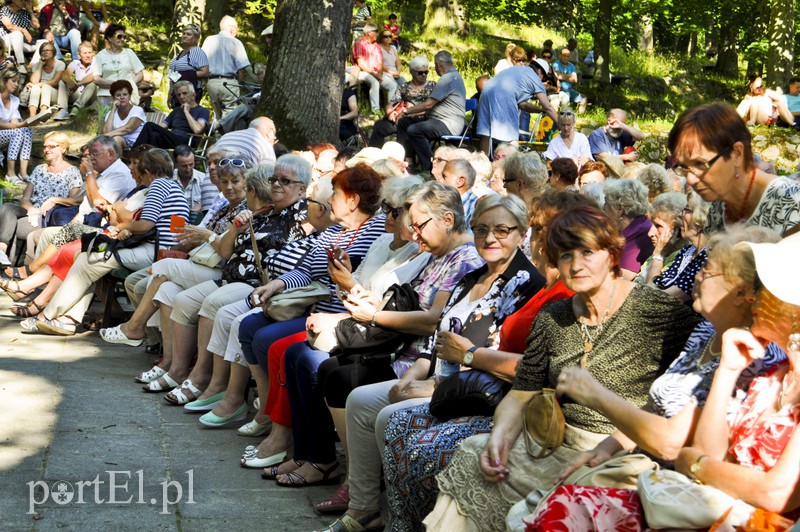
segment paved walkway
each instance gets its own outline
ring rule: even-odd
[[[68,338],[21,334],[17,321],[9,317],[10,298],[0,297],[0,513],[0,530],[16,530],[312,530],[330,522],[331,518],[317,515],[310,504],[332,495],[332,487],[286,489],[261,479],[258,471],[240,469],[238,461],[244,447],[260,439],[239,437],[233,429],[208,429],[197,423],[197,415],[166,403],[160,394],[145,394],[132,376],[149,368],[153,359],[140,348],[108,346],[94,332]],[[164,506],[164,500],[180,502]]]

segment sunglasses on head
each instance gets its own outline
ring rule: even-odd
[[[218,164],[220,166],[226,166],[230,165],[239,168],[244,168],[247,164],[245,160],[239,159],[226,159],[228,158],[220,160]]]

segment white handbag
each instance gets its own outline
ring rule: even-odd
[[[730,509],[729,522],[741,527],[746,524],[755,508],[744,502],[736,499],[716,488],[691,482],[687,477],[674,471],[661,469],[653,471],[646,471],[639,474],[637,485],[647,524],[653,529],[689,529],[708,528],[724,515]]]
[[[212,245],[207,242],[193,249],[189,253],[189,260],[193,263],[211,268],[217,268],[224,259],[216,251]]]

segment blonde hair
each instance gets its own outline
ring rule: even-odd
[[[756,226],[747,226],[741,223],[728,227],[725,231],[714,234],[709,240],[707,246],[708,253],[706,261],[713,261],[720,270],[727,284],[735,288],[752,289],[756,273],[755,259],[750,246],[745,243],[776,243],[781,239],[780,235],[772,229]]]
[[[69,150],[70,144],[68,136],[64,133],[59,131],[50,131],[43,136],[43,143],[51,140],[63,149],[63,153],[65,153]]]

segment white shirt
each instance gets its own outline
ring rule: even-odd
[[[99,195],[109,203],[114,203],[124,196],[136,186],[135,182],[128,167],[121,159],[118,159],[96,177],[96,181],[99,188]],[[79,214],[85,215],[95,211],[94,206],[89,203],[89,197],[87,194],[79,208]]]
[[[217,76],[235,77],[238,71],[251,65],[243,45],[239,40],[221,31],[219,34],[210,36],[203,43],[202,48],[208,58],[210,75]]]
[[[592,156],[588,138],[583,134],[575,131],[573,140],[570,149],[566,146],[561,137],[561,135],[557,135],[549,144],[543,155],[548,160],[552,160],[558,158],[565,158],[578,159],[581,155],[588,160],[594,160]]]

